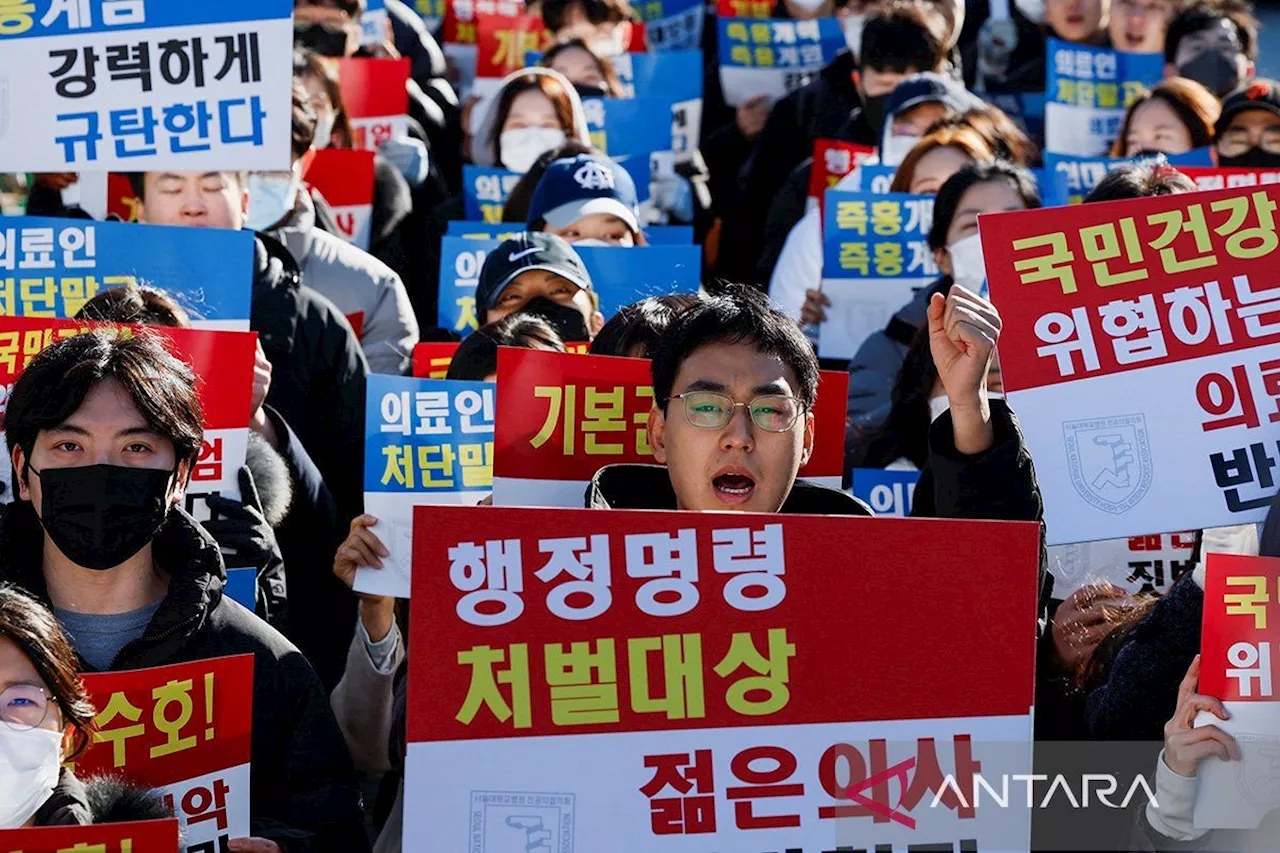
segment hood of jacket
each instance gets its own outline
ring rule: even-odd
[[[548,76],[560,83],[568,94],[572,108],[574,133],[565,135],[586,145],[591,146],[590,134],[581,100],[573,85],[562,75],[553,69],[538,67],[520,69],[503,78],[497,90],[476,108],[482,112],[473,122],[470,151],[472,162],[479,166],[498,166],[496,147],[494,143],[497,106],[506,87],[513,82],[528,77],[540,75]]]
[[[616,464],[602,467],[589,483],[585,497],[585,507],[595,509],[676,510],[676,497],[665,466],[646,464]],[[786,514],[869,516],[874,514],[862,501],[841,491],[797,479],[780,512]]]
[[[309,192],[302,189],[296,195],[293,209],[283,221],[269,233],[278,239],[300,268],[305,268],[312,253],[315,241],[314,235],[317,229],[317,212]]]
[[[175,505],[152,543],[153,558],[158,566],[170,575],[169,589],[142,637],[126,645],[116,659],[121,668],[139,668],[171,662],[190,639],[204,628],[213,610],[221,603],[226,574],[220,549],[211,536],[183,509]],[[24,500],[0,508],[0,580],[14,582],[47,604],[51,604],[42,568],[43,530],[31,504]],[[80,671],[93,672],[94,668],[81,659]]]
[[[60,772],[59,779],[52,793],[36,812],[33,819],[33,824],[38,827],[77,826],[89,825],[95,822],[85,785],[69,770],[64,767]]]

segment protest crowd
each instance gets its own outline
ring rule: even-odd
[[[1260,22],[1248,0],[486,0],[0,0],[0,422],[9,463],[0,480],[0,853],[622,853],[936,853],[954,851],[1280,851],[1280,84],[1258,74]]]

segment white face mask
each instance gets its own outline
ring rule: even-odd
[[[618,247],[620,244],[611,243],[599,238],[584,238],[570,241],[575,247]]]
[[[953,271],[952,276],[954,282],[980,295],[986,279],[985,265],[980,235],[976,233],[948,246]]]
[[[19,828],[33,816],[53,792],[58,780],[61,761],[62,733],[41,728],[18,731],[0,722],[0,829]]]
[[[499,138],[502,165],[509,170],[521,174],[527,172],[542,153],[564,145],[566,137],[563,131],[557,128],[526,127],[502,132]]]
[[[847,45],[856,57],[860,54],[861,48],[862,35],[867,15],[863,14],[851,14],[844,17],[842,21],[842,27]]]
[[[822,5],[825,0],[790,0],[794,5],[807,12],[812,12],[816,10]]]
[[[589,45],[593,53],[600,57],[606,58],[610,58],[625,54],[627,45],[621,43],[621,33],[619,28],[615,35],[611,37],[595,39],[591,41]]]
[[[296,165],[294,170],[289,175],[274,173],[258,173],[250,174],[247,181],[247,187],[249,195],[249,209],[245,227],[257,231],[265,231],[279,223],[292,211],[300,183]]]
[[[919,137],[914,136],[893,134],[889,133],[885,138],[881,146],[880,155],[881,164],[897,167],[902,163],[906,156],[919,141]]]
[[[320,149],[324,149],[330,147],[332,133],[335,122],[335,117],[333,113],[329,112],[318,113],[317,119],[313,147]]]
[[[1019,11],[1031,22],[1037,24],[1042,24],[1045,17],[1045,4],[1044,0],[1014,0],[1014,4]]]

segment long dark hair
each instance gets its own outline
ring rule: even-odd
[[[95,714],[95,710],[77,673],[77,658],[69,640],[54,616],[41,602],[12,584],[0,583],[0,636],[15,644],[35,667],[61,713],[64,723],[73,729],[73,747],[67,759],[77,758],[89,746]]]

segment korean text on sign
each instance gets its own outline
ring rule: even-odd
[[[1163,77],[1164,59],[1161,54],[1137,54],[1075,44],[1051,38],[1047,45],[1048,76],[1045,113],[1046,151],[1085,156],[1104,156],[1120,130],[1126,108],[1146,89],[1158,83]]]
[[[202,849],[201,844],[225,845],[224,839],[249,836],[249,769],[252,731],[253,655],[242,655],[141,670],[86,674],[82,677],[92,702],[98,710],[91,747],[76,762],[76,771],[83,776],[112,774],[160,793],[181,822],[187,853]]]
[[[1271,425],[1280,422],[1280,288],[1273,286],[1280,239],[1275,227],[1280,186],[1271,185],[1168,198],[983,216],[979,221],[992,296],[1004,319],[1000,350],[1005,386],[1022,421],[1046,498],[1047,533],[1051,544],[1236,524],[1262,519],[1276,485],[1274,470],[1280,458]],[[1179,503],[1176,496],[1194,493],[1216,499]]]
[[[8,78],[6,119],[12,132],[0,135],[0,160],[11,170],[25,171],[287,169],[290,116],[287,106],[291,84],[292,10],[288,0],[232,0],[216,3],[177,3],[158,0],[31,0],[0,4],[0,79]]]
[[[175,818],[123,823],[103,823],[85,826],[60,826],[17,829],[0,829],[0,853],[179,853],[179,824]]]
[[[764,94],[775,100],[807,83],[810,75],[824,67],[846,44],[839,22],[832,17],[804,21],[794,21],[777,19],[717,18],[720,73],[726,103],[734,107],[753,96]]]
[[[678,835],[693,835],[703,848],[763,850],[830,843],[835,818],[848,818],[869,847],[888,840],[903,819],[931,842],[977,840],[981,849],[1012,849],[995,843],[998,825],[1026,835],[1029,815],[972,808],[942,791],[945,777],[1030,765],[1033,650],[1012,639],[1033,625],[1038,536],[1036,525],[771,515],[447,507],[417,509],[415,539],[415,570],[412,629],[437,652],[410,663],[408,740],[406,797],[425,806],[406,821],[406,839],[423,838],[447,811],[467,810],[471,826],[505,823],[503,806],[536,806],[525,826],[573,833],[576,849],[595,849],[623,833],[635,851],[668,851]],[[943,541],[974,584],[963,591],[934,589],[904,597],[900,572]],[[919,619],[936,628],[973,613],[976,606],[985,632],[917,631]],[[978,590],[992,583],[1010,591],[1024,607],[984,605]],[[888,669],[913,674],[899,686],[870,692],[859,688]],[[848,623],[860,626],[857,650],[846,647]],[[1011,750],[992,750],[988,738],[1016,742]],[[892,766],[902,773],[893,784],[878,785]],[[571,828],[552,818],[577,811]],[[869,536],[868,525],[898,528]],[[547,797],[526,803],[523,791]],[[928,809],[937,794],[946,805]]]

